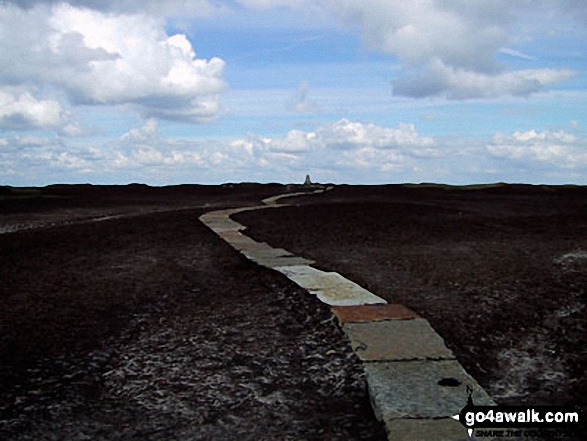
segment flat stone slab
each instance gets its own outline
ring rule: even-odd
[[[272,205],[276,204],[279,199],[290,197],[305,195],[306,195],[310,194],[306,192],[297,192],[293,193],[290,193],[273,196],[262,200],[263,203],[268,205]]]
[[[234,210],[223,210],[204,214],[198,219],[214,231],[218,233],[219,232],[232,231],[237,231],[245,229],[245,226],[233,220],[228,217],[230,213],[234,212]]]
[[[226,218],[234,214],[240,213],[246,211],[256,210],[268,208],[268,207],[264,205],[259,206],[239,207],[236,208],[224,209],[213,211],[203,214],[200,218],[204,217],[207,218]]]
[[[246,256],[252,258],[257,258],[261,259],[266,258],[271,258],[289,256],[294,256],[289,252],[281,248],[273,248],[269,247],[270,248],[252,248],[242,251]]]
[[[241,249],[241,252],[248,258],[258,263],[267,262],[286,257],[296,257],[284,249],[276,248],[278,249],[270,248],[266,249],[260,248],[255,249],[253,248]]]
[[[466,428],[459,422],[451,418],[445,419],[388,419],[384,420],[389,440],[420,441],[470,441]]]
[[[255,241],[241,232],[239,231],[226,231],[228,232],[223,232],[219,233],[219,236],[228,241],[245,241],[249,242],[253,241],[254,242]]]
[[[239,250],[244,251],[242,252],[248,251],[252,252],[259,251],[267,251],[273,249],[269,245],[263,242],[257,242],[252,239],[249,241],[244,241],[239,243],[235,243],[235,246],[238,246]]]
[[[230,244],[236,247],[254,246],[257,242],[247,236],[243,234],[238,231],[230,230],[232,231],[221,231],[217,233],[220,237]]]
[[[212,212],[201,215],[199,218],[201,222],[208,223],[218,222],[228,218],[228,213],[222,212]]]
[[[314,263],[314,261],[294,256],[282,256],[278,257],[268,257],[255,259],[251,259],[257,263],[272,269],[275,269],[279,267],[294,266],[302,266],[310,265]]]
[[[284,274],[298,285],[314,294],[323,302],[331,306],[335,305],[340,306],[372,304],[385,304],[386,301],[366,290],[355,283],[334,272],[326,272],[307,266],[286,266],[274,268]]]
[[[256,206],[242,207],[224,210],[221,210],[221,212],[225,213],[229,216],[235,214],[247,211],[258,210],[268,208],[267,206],[263,205],[258,205],[260,206]]]
[[[419,316],[414,312],[400,304],[388,304],[384,305],[373,305],[351,306],[333,306],[331,309],[341,323],[370,322],[374,321],[395,320],[402,320],[418,318]]]
[[[276,270],[283,273],[289,278],[304,288],[308,289],[313,288],[318,288],[320,285],[319,277],[326,273],[312,267],[304,265],[294,266],[282,268],[276,268]]]
[[[421,318],[414,312],[399,304],[387,305],[384,300],[335,272],[324,272],[309,266],[313,261],[294,256],[286,250],[272,247],[265,243],[256,241],[241,233],[246,227],[231,219],[230,215],[244,211],[279,207],[278,199],[309,193],[304,192],[279,195],[263,200],[264,206],[238,208],[214,211],[200,216],[200,220],[231,245],[251,260],[261,265],[277,270],[324,302],[332,306],[332,310],[342,324],[355,352],[362,359],[375,415],[385,423],[389,440],[452,441],[470,439],[464,426],[449,417],[461,411],[467,401],[467,384],[473,388],[473,401],[479,405],[491,405],[495,404],[472,377],[468,375],[427,321]]]
[[[419,318],[410,320],[400,320],[344,324],[343,329],[349,338],[353,349],[362,361],[394,361],[455,359],[454,354],[445,345],[444,341],[433,329],[427,320]]]
[[[401,418],[447,418],[459,413],[462,408],[466,405],[468,396],[466,386],[470,385],[473,390],[473,400],[476,405],[496,405],[487,394],[456,360],[436,361],[375,362],[364,363],[370,394],[376,416],[383,421]],[[455,379],[460,384],[456,386],[441,386],[438,382],[444,379]]]
[[[234,221],[228,219],[223,221],[204,222],[205,225],[217,233],[231,231],[238,231],[246,229],[244,226]]]

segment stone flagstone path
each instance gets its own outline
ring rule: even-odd
[[[239,252],[258,264],[278,271],[331,307],[357,356],[362,360],[373,407],[377,418],[384,422],[389,440],[410,441],[457,441],[470,439],[465,427],[450,417],[460,412],[467,402],[466,386],[473,388],[473,399],[476,405],[495,405],[490,397],[464,369],[431,326],[428,321],[401,305],[391,304],[335,272],[325,272],[312,267],[313,261],[295,256],[283,249],[271,247],[265,243],[255,241],[241,233],[246,227],[231,219],[231,215],[245,211],[280,207],[279,199],[309,194],[302,192],[279,195],[263,200],[264,205],[208,212],[199,219]],[[318,193],[326,190],[320,189],[313,192]]]

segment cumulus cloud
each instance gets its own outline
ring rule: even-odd
[[[452,66],[489,72],[497,68],[493,54],[507,42],[506,26],[512,23],[516,16],[516,9],[508,0],[477,0],[466,2],[431,0],[418,0],[407,2],[400,0],[367,0],[360,2],[349,0],[327,0],[327,4],[347,23],[358,26],[365,42],[369,47],[390,53],[415,66],[423,65],[435,57]]]
[[[570,169],[577,168],[583,168],[587,166],[587,139],[579,137],[562,130],[548,130],[542,131],[531,130],[522,132],[515,132],[509,136],[500,132],[495,134],[492,142],[486,146],[488,152],[495,157],[518,161],[527,161],[547,164],[553,167]]]
[[[164,1],[156,0],[69,0],[66,2],[73,6],[88,8],[104,12],[125,13],[135,13],[140,11],[155,15],[166,15],[197,16],[208,15],[215,11],[223,9],[223,6],[209,0],[168,0]],[[64,0],[6,0],[5,3],[11,3],[27,9],[40,5],[56,5],[62,3]]]
[[[545,85],[568,79],[573,73],[567,70],[540,70],[510,71],[496,61],[496,53],[500,51],[515,55],[528,57],[510,46],[513,26],[532,8],[536,9],[541,3],[527,0],[513,2],[506,0],[471,0],[466,2],[453,0],[416,0],[408,2],[400,0],[366,0],[359,2],[352,0],[325,0],[328,7],[347,25],[357,29],[368,47],[394,55],[404,62],[406,69],[403,76],[393,83],[395,93],[402,96],[417,97],[444,95],[453,99],[461,99],[510,95],[527,95],[539,90]]]
[[[407,151],[424,150],[432,149],[434,145],[433,139],[429,137],[423,137],[418,134],[413,124],[400,123],[397,129],[386,128],[373,123],[363,123],[343,118],[336,122],[317,127],[314,131],[306,132],[298,130],[292,130],[282,138],[272,138],[252,137],[271,151],[303,152],[319,149],[337,151],[352,150],[357,148],[394,149],[403,149]]]
[[[562,13],[580,23],[585,21],[587,8],[569,0],[522,0],[514,2],[507,0],[415,0],[408,2],[401,0],[325,0],[320,2],[324,13],[318,16],[333,16],[350,29],[359,33],[366,47],[395,56],[404,63],[403,75],[394,84],[394,92],[400,96],[421,97],[441,95],[453,99],[486,98],[507,95],[526,96],[542,89],[550,84],[567,80],[576,73],[563,69],[539,69],[519,71],[512,71],[498,61],[496,55],[500,53],[531,61],[537,61],[535,57],[526,54],[516,49],[516,30],[519,24],[527,24],[536,16],[560,17]],[[241,4],[258,9],[267,9],[272,7],[309,8],[308,2],[291,0],[240,0]]]
[[[91,147],[76,148],[66,144],[66,139],[56,136],[13,135],[4,139],[0,144],[5,146],[0,151],[0,175],[19,177],[26,180],[22,184],[33,183],[40,184],[39,179],[43,184],[50,183],[41,180],[46,177],[71,173],[76,174],[86,174],[95,171],[96,158],[102,153]]]
[[[403,149],[407,151],[428,150],[432,149],[434,145],[433,139],[429,137],[423,137],[418,134],[413,124],[400,123],[396,129],[382,127],[373,123],[354,122],[344,118],[337,122],[317,129],[317,136],[322,140],[324,144],[330,148],[346,150],[366,147],[380,149]]]
[[[250,135],[245,139],[236,140],[230,145],[234,152],[252,158],[259,164],[285,163],[306,168],[317,165],[350,168],[370,168],[382,171],[387,171],[401,168],[408,158],[441,156],[442,152],[437,148],[432,138],[419,135],[413,124],[399,124],[397,128],[387,128],[375,124],[352,121],[344,118],[336,122],[319,126],[315,130],[306,132],[298,130],[292,130],[282,137],[266,137]]]
[[[0,138],[0,174],[16,177],[29,186],[34,175],[48,179],[55,175],[83,182],[108,176],[116,182],[141,181],[155,183],[190,182],[265,181],[302,179],[306,172],[343,182],[394,182],[424,179],[430,180],[460,177],[463,173],[474,178],[490,170],[502,180],[515,180],[524,172],[539,182],[555,174],[582,177],[587,169],[587,139],[565,130],[533,130],[514,132],[510,134],[496,133],[491,142],[468,139],[434,139],[421,135],[413,124],[401,124],[391,127],[345,119],[317,126],[312,130],[292,130],[281,136],[250,135],[237,139],[222,141],[188,138],[171,138],[160,135],[158,121],[150,118],[117,139],[104,141],[85,141],[82,145],[69,138],[24,135]]]
[[[57,140],[50,138],[46,137],[42,137],[30,135],[23,136],[15,136],[12,140],[13,144],[20,146],[31,147],[39,147],[51,145],[55,144]]]
[[[205,169],[212,169],[216,156],[207,143],[200,141],[160,137],[157,120],[149,119],[140,127],[132,129],[116,140],[86,141],[78,146],[74,139],[58,136],[44,137],[28,135],[17,135],[0,139],[0,174],[20,175],[30,183],[33,179],[49,179],[53,176],[67,176],[70,180],[94,178],[110,174],[125,176],[132,172],[135,176],[140,175],[144,181],[150,181],[150,173],[159,170],[166,170],[172,177],[174,171]]]
[[[64,125],[68,118],[66,113],[62,108],[58,101],[48,99],[44,100],[36,98],[28,92],[12,88],[0,88],[0,128],[11,130],[34,129],[47,129],[60,127]]]
[[[141,128],[136,129],[132,129],[122,135],[120,139],[125,142],[132,143],[150,144],[158,140],[159,136],[158,129],[158,125],[155,119],[148,119]]]
[[[395,94],[399,96],[417,97],[434,96],[444,96],[449,99],[460,99],[487,98],[506,95],[519,96],[526,96],[539,91],[546,85],[566,80],[576,75],[578,72],[568,69],[533,69],[514,71],[509,71],[493,74],[482,73],[448,66],[436,58],[422,72],[413,76],[396,80],[392,82]]]
[[[39,83],[64,90],[73,104],[131,104],[146,117],[157,116],[168,119],[195,122],[212,118],[220,112],[219,95],[226,87],[222,79],[225,62],[219,58],[199,59],[185,35],[178,34],[170,36],[165,33],[163,20],[144,14],[111,14],[63,3],[49,7],[41,5],[25,10],[9,4],[0,7],[0,59],[9,60],[0,71],[0,82],[25,86]]]
[[[185,34],[168,35],[165,30],[165,18],[172,16],[193,16],[234,8],[235,2],[200,0],[174,0],[163,2],[152,0],[71,0],[67,3],[47,0],[13,0],[0,3],[0,60],[4,61],[0,70],[0,83],[28,87],[34,84],[62,89],[73,104],[131,105],[145,118],[156,117],[164,119],[191,122],[206,122],[221,114],[220,95],[225,89],[223,78],[225,63],[220,58],[200,59]],[[241,6],[254,9],[285,8],[306,11],[322,8],[319,20],[329,14],[359,33],[368,47],[396,56],[405,64],[402,76],[392,82],[395,95],[411,97],[444,96],[450,99],[488,98],[505,95],[527,96],[555,83],[567,80],[577,73],[567,69],[531,69],[512,71],[497,63],[496,54],[500,52],[529,60],[533,58],[515,49],[511,31],[530,9],[539,7],[571,15],[582,21],[587,9],[576,2],[559,0],[548,2],[496,0],[416,0],[408,2],[401,0],[325,0],[319,3],[302,0],[237,0]],[[319,105],[308,97],[308,84],[302,84],[287,108],[299,113],[317,113]],[[19,120],[36,125],[35,121],[17,114],[7,120]],[[82,129],[71,124],[63,133],[80,134]]]
[[[205,143],[189,140],[161,138],[159,133],[157,120],[152,118],[144,122],[142,127],[130,130],[121,136],[119,142],[111,146],[114,156],[110,156],[110,162],[117,168],[129,168],[146,166],[161,167],[174,165],[195,166],[207,169],[213,161],[212,155]]]

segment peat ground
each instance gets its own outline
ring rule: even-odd
[[[417,186],[337,186],[332,191],[309,197],[292,198],[287,202],[298,206],[238,214],[233,218],[248,227],[247,235],[317,262],[319,268],[338,272],[391,302],[403,304],[428,319],[460,361],[499,404],[524,405],[568,404],[585,406],[587,402],[587,307],[587,188],[510,185],[459,187],[421,185]]]
[[[56,186],[39,189],[8,189],[0,199],[0,224],[9,232],[0,236],[0,440],[65,439],[69,440],[108,439],[165,440],[169,439],[310,440],[385,439],[384,430],[373,416],[359,363],[333,321],[329,309],[281,275],[258,266],[245,259],[198,221],[198,215],[215,208],[258,204],[262,198],[286,191],[284,186],[239,185],[230,187],[188,186],[157,188],[136,185],[125,187]]]

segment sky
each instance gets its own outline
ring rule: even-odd
[[[456,184],[503,182],[541,184],[587,184],[587,2],[572,0],[179,0],[96,0],[80,1],[0,0],[0,185],[27,186],[66,183],[171,185],[184,183],[211,184],[243,181],[301,183],[308,173],[315,182],[370,184],[434,182]]]

